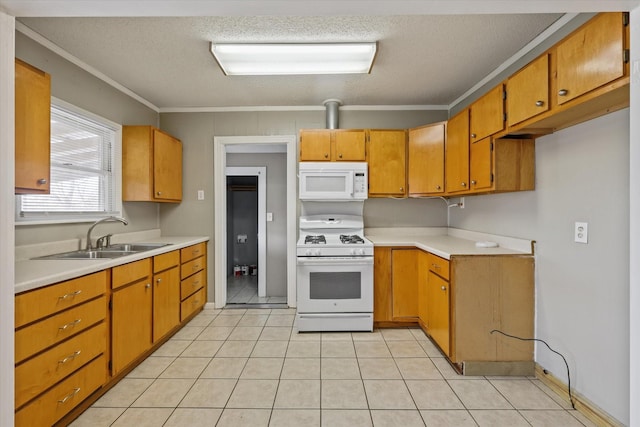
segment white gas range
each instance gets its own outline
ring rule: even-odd
[[[300,216],[300,236],[297,246],[297,282],[298,304],[297,325],[299,331],[371,331],[373,327],[373,243],[364,237],[362,215],[352,215],[348,213],[331,213]],[[343,203],[328,203],[326,209],[333,205],[333,210],[345,211]]]

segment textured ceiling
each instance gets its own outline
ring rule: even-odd
[[[562,15],[548,14],[365,16],[272,16],[92,18],[20,18],[19,21],[78,58],[162,109],[189,107],[305,106],[319,106],[326,98],[339,98],[347,105],[448,105],[508,59]],[[361,75],[227,77],[223,75],[208,49],[209,41],[228,42],[378,41],[378,52],[371,74]]]

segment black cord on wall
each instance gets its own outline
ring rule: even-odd
[[[570,402],[573,409],[576,409],[572,395],[571,386],[570,372],[569,367],[567,361],[563,355],[557,351],[551,348],[544,340],[535,338],[525,338],[511,335],[499,330],[495,329],[490,332],[491,334],[497,332],[510,338],[517,339],[523,341],[534,341],[543,343],[550,351],[560,356],[563,360],[565,364],[567,372],[568,386],[568,393]]]

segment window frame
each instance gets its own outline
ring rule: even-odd
[[[21,198],[24,195],[15,195],[15,226],[32,225],[53,224],[93,222],[106,216],[122,216],[122,125],[95,114],[84,109],[52,96],[51,99],[51,105],[77,115],[111,129],[114,131],[114,138],[111,153],[111,163],[112,167],[111,180],[111,195],[113,202],[112,211],[108,212],[62,213],[42,213],[32,212],[25,216],[21,216]]]

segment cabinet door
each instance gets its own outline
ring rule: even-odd
[[[445,144],[445,162],[446,184],[446,193],[454,193],[468,190],[469,170],[469,111],[467,108],[449,120],[447,126],[447,136]]]
[[[364,130],[334,130],[335,155],[334,160],[339,161],[365,161],[365,146],[366,136]]]
[[[154,130],[154,148],[153,152],[154,166],[154,198],[160,200],[165,200],[178,201],[182,199],[182,145],[180,141],[158,130]]]
[[[15,194],[22,194],[33,193],[40,194],[48,194],[50,186],[50,92],[51,81],[50,75],[16,59],[15,64]]]
[[[512,126],[523,121],[549,110],[549,55],[545,54],[540,57],[529,64],[510,78],[507,83],[507,113],[508,125]]]
[[[153,290],[148,280],[143,280],[132,285],[113,292],[112,297],[112,375],[115,375],[151,346],[152,334],[152,300]]]
[[[440,347],[446,355],[449,355],[450,341],[450,312],[450,304],[449,295],[450,297],[449,283],[434,273],[429,271],[428,280],[427,304],[428,316],[428,331],[430,335]]]
[[[427,291],[429,268],[429,256],[427,252],[419,251],[418,256],[418,316],[423,325],[428,326],[428,300]]]
[[[369,174],[369,197],[383,196],[396,196],[403,197],[406,193],[406,132],[403,130],[371,130],[369,133],[369,148],[368,152]]]
[[[391,248],[386,247],[378,247],[374,249],[374,321],[379,322],[391,321],[392,317],[391,298]]]
[[[493,183],[492,160],[492,154],[493,144],[491,136],[482,140],[472,143],[470,149],[470,178],[471,190],[490,189]]]
[[[558,45],[556,50],[557,56],[557,103],[562,104],[603,85],[624,76],[624,30],[622,13],[604,13],[597,16]]]
[[[300,132],[300,161],[330,161],[331,145],[331,132],[328,130],[305,130]]]
[[[409,130],[408,155],[408,181],[409,195],[439,194],[444,192],[445,130],[445,124],[442,123]]]
[[[154,275],[153,302],[153,341],[154,343],[164,336],[180,323],[180,285],[179,268],[175,267],[160,273]]]
[[[415,249],[392,249],[392,294],[393,320],[400,320],[404,318],[418,318],[418,255],[420,251]]]
[[[496,87],[484,95],[470,106],[470,140],[472,143],[491,135],[504,129],[504,92],[503,85],[501,84]]]

